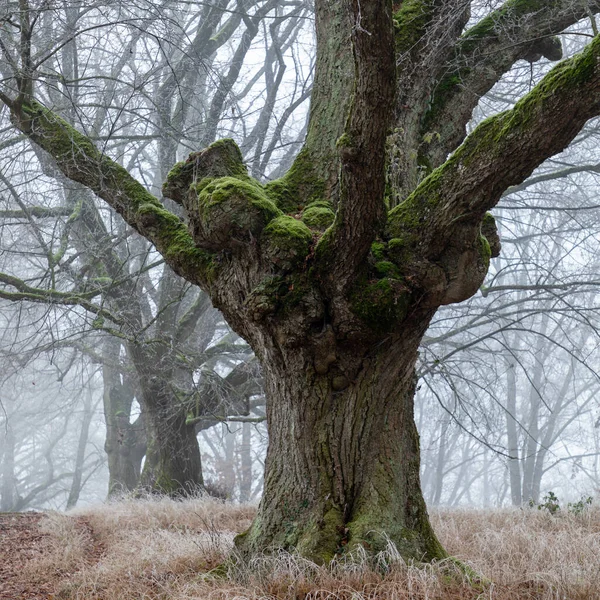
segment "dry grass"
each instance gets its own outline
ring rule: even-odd
[[[347,557],[325,568],[288,554],[260,558],[243,567],[230,567],[228,579],[212,576],[208,572],[227,558],[234,535],[249,525],[255,509],[201,499],[179,502],[151,499],[142,501],[123,501],[65,515],[51,514],[41,525],[50,536],[51,547],[46,556],[30,565],[32,576],[50,570],[59,573],[61,582],[57,598],[77,600],[273,600],[447,600],[458,599],[523,600],[600,600],[600,509],[591,509],[580,515],[553,516],[539,511],[520,510],[440,512],[433,515],[434,525],[442,542],[450,552],[494,583],[484,586],[473,584],[452,561],[420,568],[403,564],[392,545],[378,560],[389,567],[383,570],[364,556]]]

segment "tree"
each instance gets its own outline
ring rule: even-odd
[[[393,6],[388,0],[333,0],[316,2],[317,59],[309,125],[303,149],[283,178],[263,186],[248,176],[235,142],[223,139],[174,166],[162,191],[186,209],[187,225],[82,134],[35,100],[31,83],[33,66],[25,44],[15,85],[0,96],[10,110],[15,127],[54,157],[64,175],[89,187],[153,244],[177,273],[206,290],[234,330],[247,340],[262,363],[267,399],[269,442],[263,499],[252,527],[235,542],[244,557],[271,547],[296,548],[301,554],[324,561],[340,550],[361,545],[373,552],[386,544],[385,531],[404,557],[429,560],[446,556],[430,526],[419,483],[419,441],[412,414],[418,344],[438,307],[467,299],[478,290],[499,244],[493,218],[487,214],[508,187],[521,183],[542,161],[565,148],[588,120],[600,113],[600,37],[595,37],[581,54],[559,64],[510,110],[488,119],[466,137],[466,125],[478,100],[518,59],[560,58],[560,44],[551,36],[600,8],[600,2],[509,0],[494,12],[481,3],[478,21],[464,32],[471,4],[462,0],[406,0]]]
[[[74,507],[82,492],[90,498],[95,495],[92,479],[105,462],[97,432],[100,419],[97,410],[100,401],[98,368],[77,352],[71,352],[71,356],[56,356],[53,365],[23,348],[37,334],[21,322],[19,327],[6,327],[3,331],[3,351],[0,355],[2,374],[0,381],[0,511],[17,511],[36,508]],[[11,307],[3,307],[3,315],[8,314]]]
[[[214,344],[222,322],[203,293],[183,281],[153,255],[153,250],[121,222],[114,223],[97,205],[93,194],[69,180],[37,149],[38,176],[26,154],[0,174],[12,207],[0,213],[9,235],[25,237],[24,229],[34,237],[31,252],[41,252],[48,260],[35,261],[38,269],[28,274],[27,281],[0,272],[0,280],[9,291],[0,295],[13,301],[60,302],[88,310],[90,315],[81,348],[103,365],[110,481],[109,493],[133,489],[140,483],[141,459],[147,453],[141,480],[142,487],[179,495],[202,486],[201,461],[195,434],[216,415],[245,412],[247,403],[239,402],[254,370],[241,364],[251,359],[248,349],[229,337],[220,345]],[[136,4],[125,8],[111,1],[87,7],[77,4],[21,3],[20,10],[8,4],[4,24],[5,75],[10,78],[12,62],[7,51],[20,27],[23,43],[34,48],[40,77],[48,82],[42,97],[69,122],[76,122],[108,151],[139,167],[147,186],[156,193],[177,156],[178,147],[212,142],[220,128],[248,130],[241,140],[258,175],[287,132],[284,126],[307,95],[300,80],[290,108],[272,125],[285,70],[281,57],[293,47],[307,9],[301,2],[261,32],[265,16],[279,12],[280,0],[263,3],[247,2],[230,11],[230,2],[197,5],[173,1]],[[202,370],[206,376],[219,360],[237,368],[226,382],[238,397],[218,398],[195,381]],[[243,82],[244,58],[254,44],[264,45],[264,63]],[[106,342],[100,353],[89,340],[91,329],[115,334],[120,339]],[[255,118],[247,117],[246,96],[262,107]],[[143,408],[135,423],[130,423],[130,412],[135,398]],[[7,259],[1,271],[20,271]],[[98,17],[98,12],[113,22],[108,29]],[[159,366],[161,380],[146,377]],[[146,119],[146,114],[157,106],[156,119]],[[138,143],[128,158],[132,138]],[[219,82],[213,90],[209,83],[213,77]],[[215,78],[216,68],[225,74]],[[267,90],[260,81],[264,73]]]

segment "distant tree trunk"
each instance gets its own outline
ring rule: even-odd
[[[448,428],[450,423],[451,417],[450,415],[444,415],[440,428],[438,449],[435,472],[434,473],[434,491],[432,497],[432,504],[437,505],[440,503],[443,489],[444,473],[447,463],[446,449]]]
[[[485,447],[483,453],[483,504],[486,508],[490,506],[491,502],[490,500],[491,496],[490,489],[490,481],[489,468],[490,464],[488,454],[488,449],[489,448]]]
[[[128,348],[135,366],[146,412],[147,444],[146,459],[140,480],[141,488],[176,497],[196,492],[203,488],[203,482],[200,452],[194,424],[188,421],[184,406],[172,386],[171,368],[160,370],[163,360],[162,349],[155,350],[133,344]]]
[[[109,337],[104,344],[103,380],[104,384],[103,400],[106,429],[106,438],[104,447],[108,458],[109,482],[108,496],[116,495],[135,490],[140,482],[141,463],[146,451],[146,428],[144,424],[144,414],[140,415],[134,423],[130,423],[132,406],[135,395],[135,391],[131,382],[127,377],[122,382],[122,375],[116,367],[121,344],[118,340]]]
[[[240,471],[240,502],[244,503],[250,501],[252,492],[253,473],[252,466],[252,431],[253,427],[251,423],[242,423],[242,442],[239,450],[241,466]]]
[[[515,364],[511,361],[507,361],[507,404],[505,412],[508,442],[508,465],[510,485],[511,499],[513,506],[521,506],[523,502],[521,490],[521,479],[517,425],[517,412],[516,395],[517,394]]]
[[[196,493],[203,488],[203,481],[199,448],[194,426],[187,423],[185,413],[175,409],[172,403],[155,399],[148,407],[148,420],[147,424],[149,436],[146,458],[140,481],[141,488],[175,497]]]
[[[2,458],[2,462],[0,494],[0,511],[12,511],[16,505],[16,489],[15,466],[15,441],[13,429],[8,423],[1,427],[3,428],[2,445],[3,451]]]
[[[94,407],[91,389],[88,389],[83,392],[85,396],[83,415],[78,443],[73,477],[66,507],[68,509],[73,508],[77,503],[82,487],[83,472],[85,464],[86,452],[89,436],[90,425],[94,415]]]
[[[529,413],[527,417],[527,429],[522,458],[523,465],[522,474],[522,498],[524,502],[532,501],[535,503],[539,503],[539,488],[536,490],[535,479],[535,472],[536,460],[540,447],[540,412],[542,405],[542,395],[544,391],[544,354],[547,350],[547,341],[545,336],[548,326],[548,316],[545,312],[542,316],[540,332],[534,353],[535,364],[533,373],[529,375],[530,382],[529,405]]]

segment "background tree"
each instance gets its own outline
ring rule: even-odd
[[[138,485],[141,461],[146,453],[142,485],[178,495],[203,484],[196,438],[197,430],[215,422],[211,417],[248,412],[247,396],[256,392],[256,368],[242,365],[250,360],[248,349],[226,334],[206,297],[181,280],[155,257],[147,243],[102,213],[87,190],[67,180],[49,159],[38,152],[36,159],[44,175],[32,182],[31,155],[12,161],[3,179],[11,207],[3,212],[4,226],[33,236],[32,249],[47,257],[26,282],[7,275],[0,279],[17,290],[3,294],[8,299],[56,302],[60,300],[92,311],[89,327],[118,335],[121,341],[105,342],[101,352],[80,343],[93,358],[105,366],[105,403],[111,491],[128,490]],[[177,157],[178,148],[211,142],[219,130],[240,131],[244,148],[252,159],[253,171],[260,175],[290,134],[285,125],[295,118],[294,111],[308,96],[305,82],[296,78],[290,91],[283,55],[295,55],[297,36],[308,10],[302,2],[288,4],[287,12],[281,13],[280,1],[191,5],[177,2],[145,3],[125,8],[117,4],[7,6],[3,32],[6,49],[12,47],[19,28],[24,43],[34,47],[47,101],[70,122],[80,124],[90,136],[139,171],[149,188],[160,194],[158,186]],[[216,396],[214,392],[215,366],[231,370]],[[277,99],[284,89],[291,103],[281,115],[276,115]],[[143,412],[134,424],[129,421],[136,400]],[[246,67],[248,51],[262,59],[257,66]],[[6,76],[11,77],[10,52],[6,52]],[[161,379],[147,376],[160,365]],[[6,140],[6,149],[18,142],[14,137]],[[113,52],[124,41],[127,52]],[[4,270],[20,271],[9,261]],[[226,398],[222,392],[227,386],[232,393]],[[100,20],[110,15],[110,27]],[[157,118],[147,118],[157,106]],[[40,205],[40,190],[47,202]],[[265,18],[275,19],[266,27]]]

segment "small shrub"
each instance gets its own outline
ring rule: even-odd
[[[560,503],[558,497],[550,490],[544,497],[542,503],[536,504],[531,498],[528,505],[532,508],[536,508],[539,510],[544,510],[552,515],[556,515],[561,509]],[[582,496],[577,502],[569,503],[567,505],[567,512],[576,516],[583,514],[589,506],[591,506],[593,502],[593,497],[589,496]]]
[[[588,507],[592,505],[593,499],[590,495],[586,497],[582,496],[581,499],[576,502],[572,503],[568,503],[568,511],[575,515],[580,515],[584,513]]]
[[[553,515],[557,514],[560,510],[560,505],[559,500],[553,491],[549,491],[544,497],[542,502],[538,504],[535,503],[533,499],[529,499],[529,506],[532,508],[537,507],[538,510],[546,510],[549,514]]]

